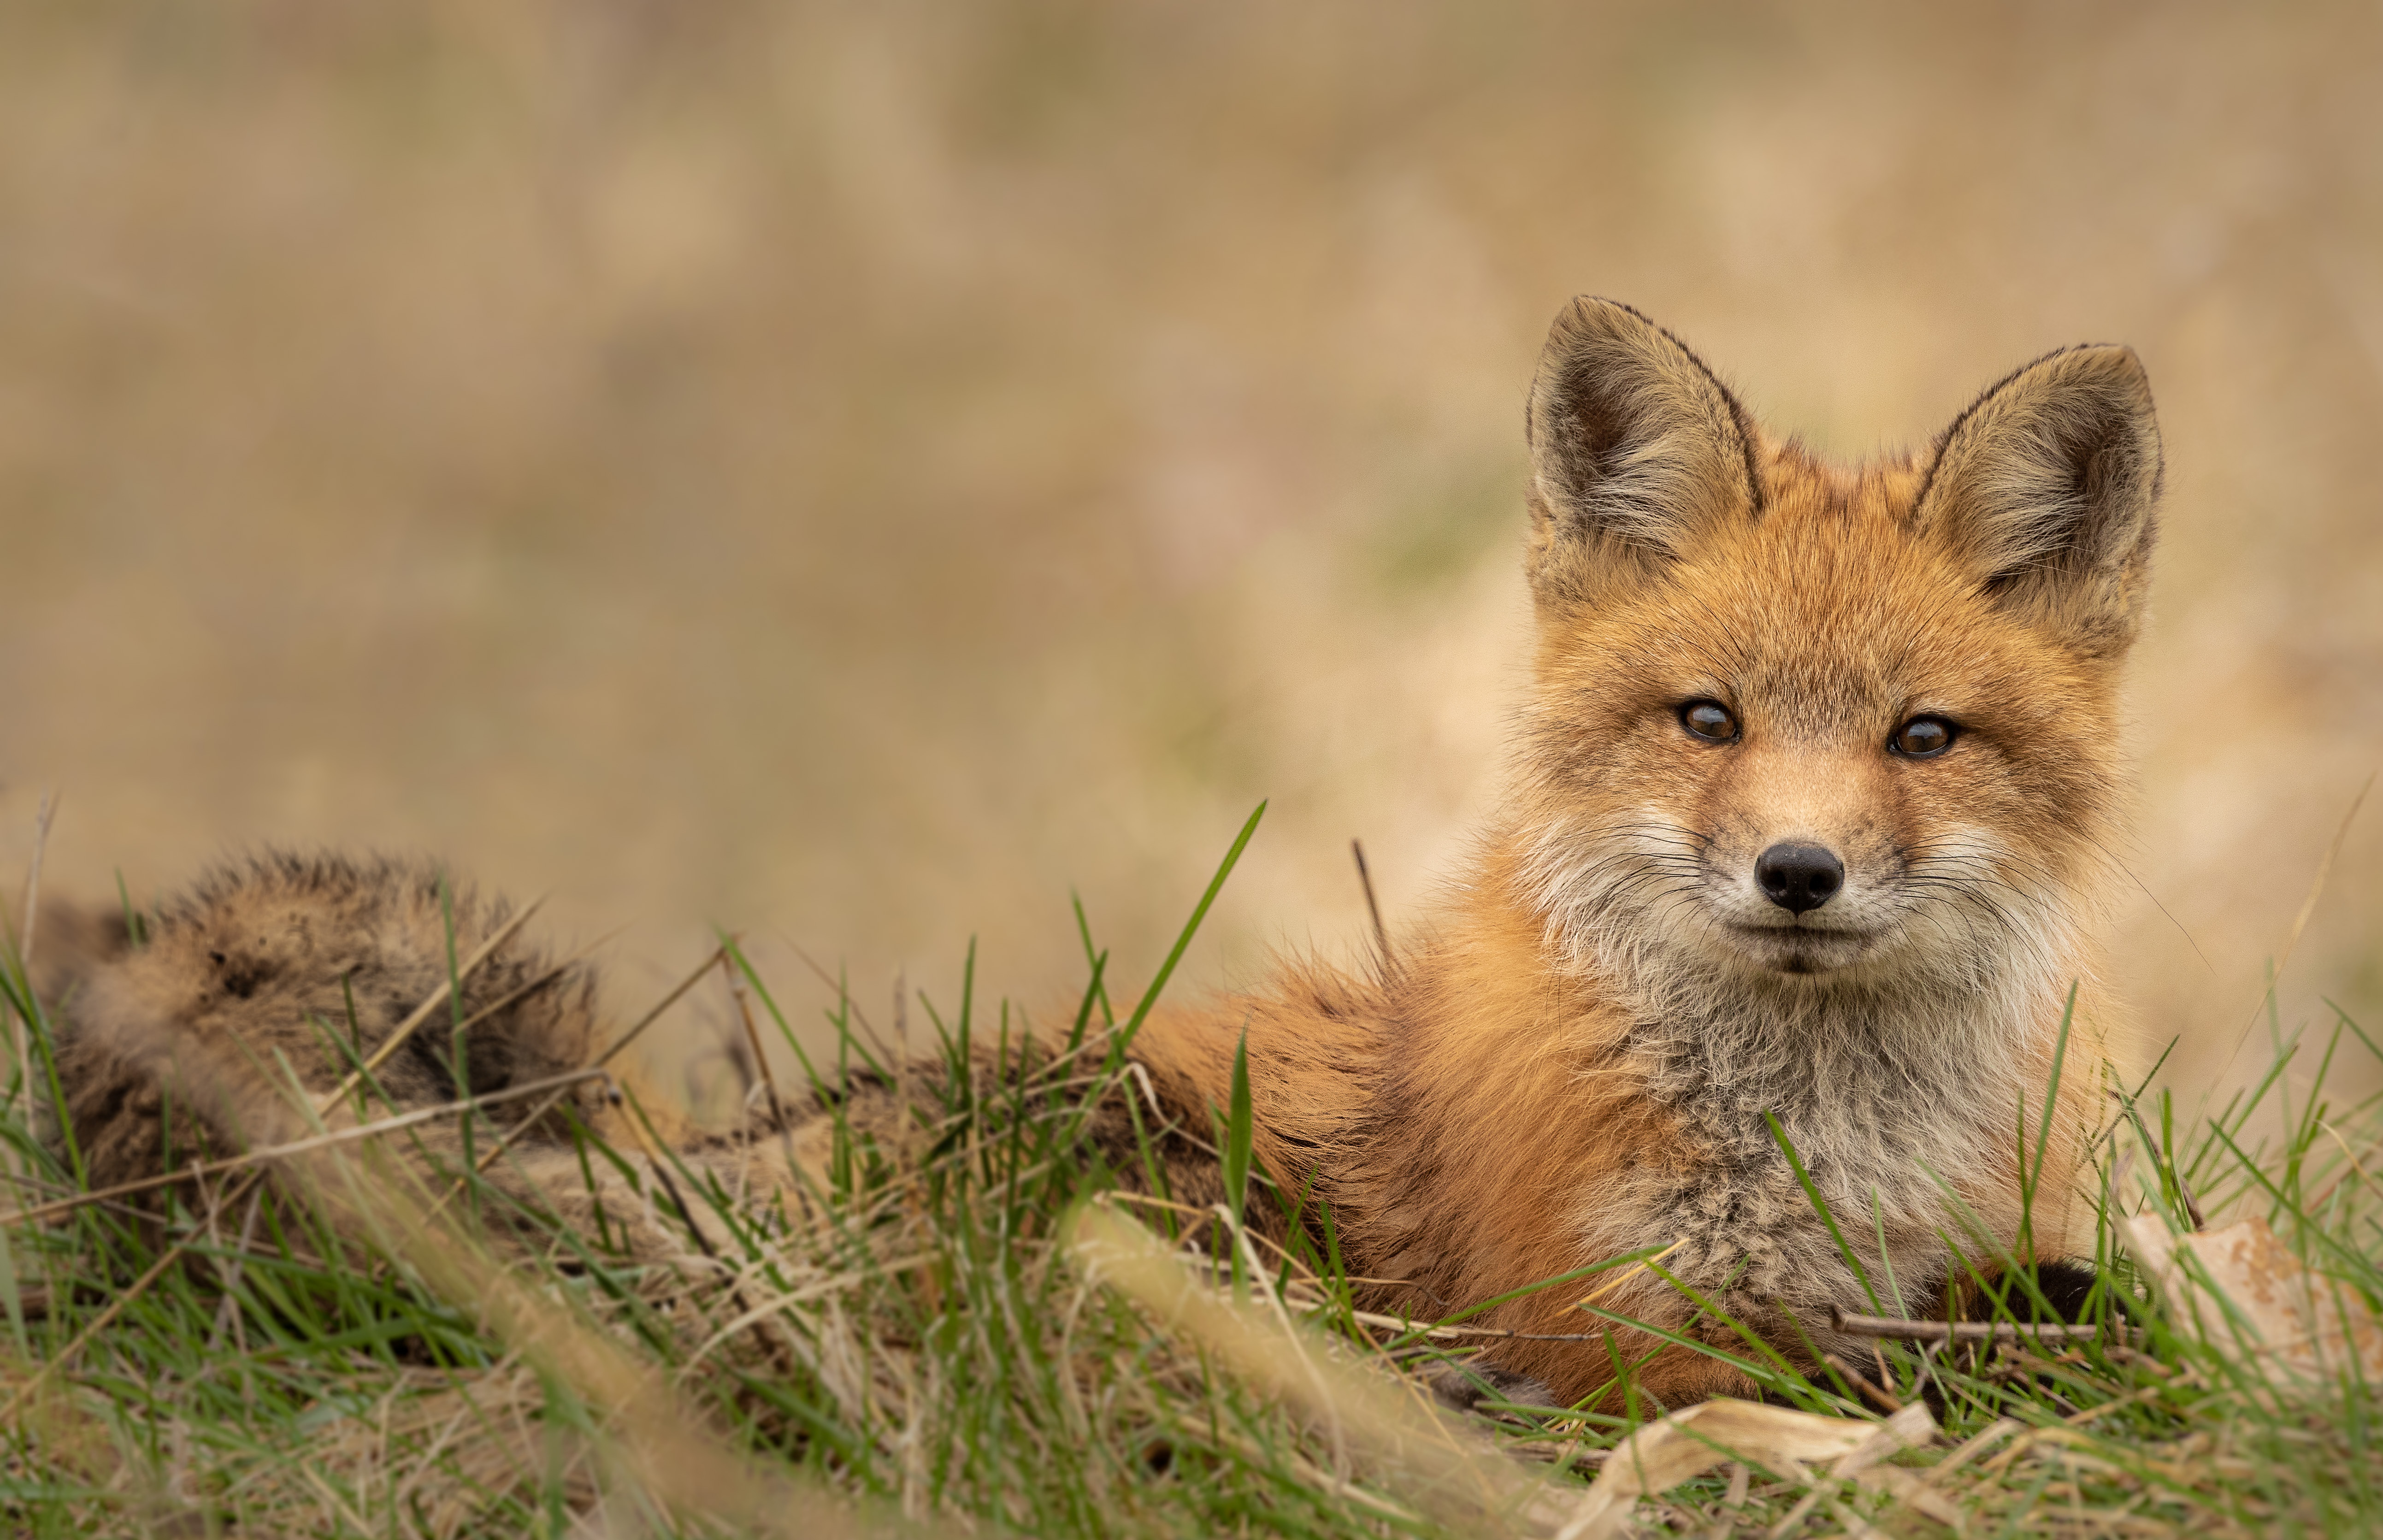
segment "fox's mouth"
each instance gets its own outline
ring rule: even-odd
[[[1770,971],[1786,975],[1812,975],[1827,973],[1850,966],[1869,951],[1872,938],[1866,933],[1837,930],[1820,930],[1800,925],[1759,926],[1734,923],[1725,926],[1737,950]]]

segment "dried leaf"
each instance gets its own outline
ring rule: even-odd
[[[2305,1267],[2262,1218],[2254,1216],[2216,1230],[2178,1236],[2157,1214],[2141,1214],[2119,1222],[2142,1270],[2156,1282],[2172,1311],[2195,1325],[2205,1341],[2239,1362],[2254,1358],[2283,1367],[2291,1377],[2305,1382],[2332,1381],[2350,1370],[2353,1361],[2367,1383],[2383,1379],[2383,1325],[2347,1286]]]
[[[1883,1423],[1824,1416],[1782,1408],[1718,1398],[1680,1411],[1638,1430],[1611,1451],[1587,1497],[1557,1534],[1556,1540],[1605,1540],[1622,1530],[1637,1497],[1668,1489],[1733,1458],[1803,1481],[1805,1461],[1833,1460],[1834,1475],[1850,1478],[1902,1448],[1924,1446],[1935,1434],[1934,1421],[1924,1404],[1914,1403]]]

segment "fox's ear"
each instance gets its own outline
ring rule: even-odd
[[[1761,485],[1755,460],[1756,433],[1743,408],[1706,365],[1673,336],[1628,306],[1585,295],[1574,300],[1553,323],[1531,388],[1526,424],[1533,462],[1530,504],[1533,526],[1527,567],[1534,591],[1542,601],[1584,598],[1619,564],[1650,570],[1678,554],[1701,528],[1759,514]]]
[[[1943,434],[1913,512],[1917,531],[1947,546],[1979,575],[1984,590],[2091,656],[2115,656],[2130,647],[2141,621],[2156,525],[2155,506],[2162,477],[2162,449],[2147,376],[2134,351],[2122,346],[2087,344],[2042,357],[1984,391]]]

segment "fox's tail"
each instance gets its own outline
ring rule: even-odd
[[[131,918],[119,907],[83,905],[69,899],[43,894],[35,912],[36,934],[11,937],[19,946],[31,945],[19,953],[32,994],[46,1016],[56,1020],[64,1005],[93,976],[129,952],[132,942]]]

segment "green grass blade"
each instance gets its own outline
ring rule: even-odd
[[[1842,1257],[1862,1287],[1874,1313],[1882,1312],[1883,1305],[1865,1268],[1846,1238],[1831,1209],[1809,1174],[1776,1115],[1766,1111],[1764,1116],[1772,1137],[1787,1162],[1798,1184],[1828,1230]]]
[[[1112,1063],[1121,1062],[1201,925],[1255,832],[1267,808],[1267,803],[1261,800],[1242,826],[1164,962],[1123,1029],[1117,1033],[1111,1051]]]

